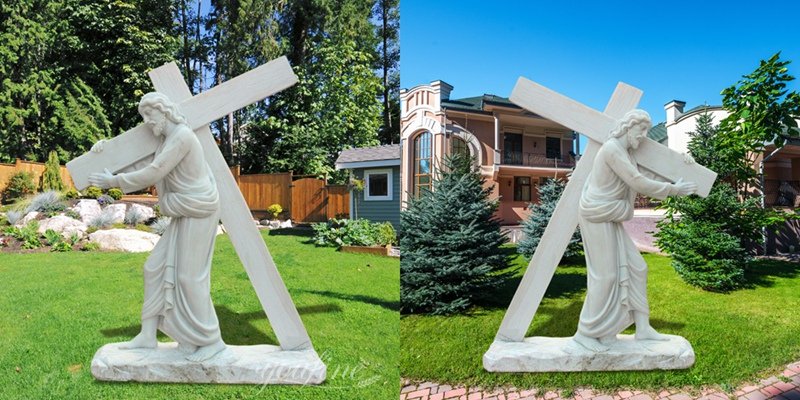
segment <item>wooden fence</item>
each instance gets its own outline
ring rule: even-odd
[[[14,164],[0,163],[0,190],[5,188],[11,176],[20,171],[31,172],[34,177],[34,183],[38,186],[40,186],[40,181],[45,169],[45,164],[43,163],[25,161],[19,159],[18,158]],[[73,182],[65,166],[61,165],[60,168],[61,178],[67,188],[74,188]]]
[[[290,172],[286,173],[241,175],[239,167],[234,165],[231,170],[251,211],[256,216],[260,217],[267,216],[266,209],[273,204],[279,204],[284,209],[283,218],[288,217],[297,222],[321,222],[337,216],[349,216],[349,190],[346,185],[328,185],[325,180],[306,176],[295,176]]]

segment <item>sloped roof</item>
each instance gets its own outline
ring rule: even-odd
[[[399,160],[401,156],[401,149],[400,144],[393,144],[391,145],[384,145],[371,147],[346,149],[342,151],[336,161],[336,164],[362,162],[388,160]]]
[[[442,108],[457,109],[476,112],[485,111],[485,106],[487,103],[492,104],[519,109],[520,107],[516,105],[507,98],[490,94],[485,94],[481,96],[470,97],[458,99],[454,99],[442,100],[441,104]]]

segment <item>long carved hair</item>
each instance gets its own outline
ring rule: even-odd
[[[642,124],[646,124],[649,129],[652,125],[651,119],[649,115],[646,111],[639,109],[633,109],[625,114],[621,119],[617,121],[617,125],[611,131],[609,135],[612,138],[618,138],[627,133],[629,129],[636,125]]]
[[[149,108],[156,109],[164,113],[169,120],[177,124],[186,124],[186,120],[179,110],[177,105],[173,102],[164,94],[157,92],[149,92],[142,97],[138,106],[138,110],[140,114],[143,114],[144,109]]]

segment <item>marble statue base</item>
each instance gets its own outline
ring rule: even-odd
[[[283,351],[277,346],[268,345],[238,346],[228,345],[226,350],[203,362],[192,362],[185,359],[186,355],[179,351],[176,343],[160,343],[156,349],[139,349],[123,350],[118,347],[120,343],[112,343],[99,348],[92,361],[91,370],[93,375],[97,380],[112,381],[246,384],[321,384],[326,378],[326,367],[313,349],[298,351]]]
[[[495,341],[483,357],[483,365],[486,370],[492,372],[543,372],[645,370],[687,369],[694,364],[695,356],[690,343],[681,336],[667,335],[670,341],[635,340],[633,335],[617,335],[618,340],[605,352],[592,352],[574,342],[572,338],[530,337],[521,342],[511,342]]]

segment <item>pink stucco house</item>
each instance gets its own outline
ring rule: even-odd
[[[457,152],[467,152],[474,157],[489,185],[494,185],[494,194],[500,201],[498,216],[503,224],[515,225],[528,216],[527,204],[538,201],[538,186],[547,179],[566,178],[575,165],[576,135],[570,130],[556,123],[524,110],[502,97],[485,94],[481,96],[457,99],[449,98],[453,87],[440,80],[400,91],[402,155],[401,204],[429,187],[439,164],[445,155]]]

